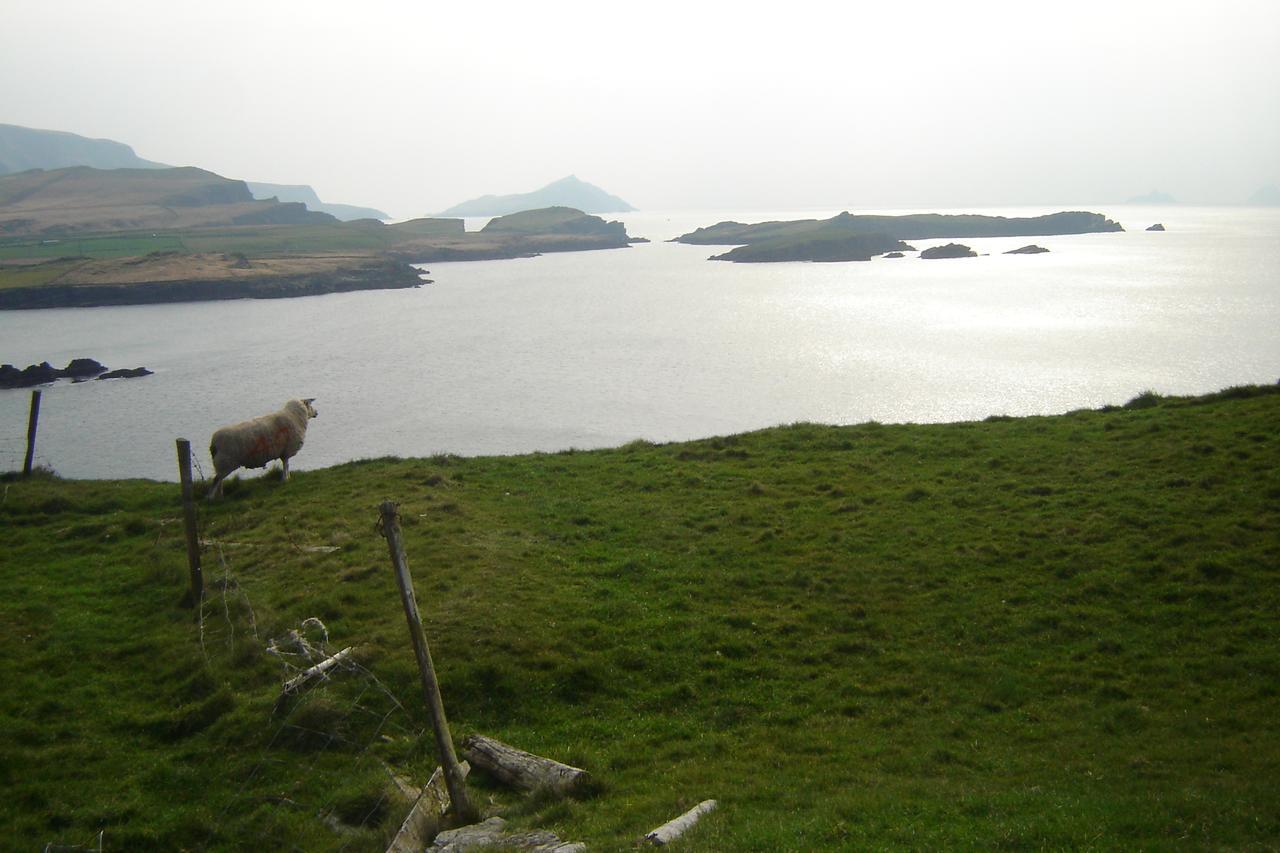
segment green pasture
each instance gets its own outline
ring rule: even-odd
[[[1280,385],[1189,398],[1142,397],[1112,410],[942,425],[791,426],[688,443],[492,458],[380,459],[229,484],[224,500],[199,508],[208,591],[202,620],[182,604],[187,574],[177,485],[142,481],[65,481],[49,475],[0,482],[0,847],[22,851],[104,837],[104,849],[383,850],[408,807],[392,797],[387,766],[422,783],[436,762],[402,612],[377,522],[380,501],[398,501],[412,573],[456,740],[476,731],[589,770],[599,783],[583,800],[519,799],[477,773],[470,786],[481,807],[601,850],[629,850],[642,834],[708,797],[722,805],[678,844],[685,851],[891,849],[1275,849],[1280,834]],[[329,651],[355,645],[357,666],[289,702],[278,702],[280,683],[301,661],[265,649],[311,616],[325,623]]]

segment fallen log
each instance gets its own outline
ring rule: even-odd
[[[309,668],[285,683],[282,689],[282,697],[291,695],[306,686],[313,680],[321,676],[327,671],[335,666],[350,655],[355,647],[347,647],[334,655]]]
[[[700,803],[691,810],[646,834],[644,840],[649,843],[657,846],[666,845],[677,838],[693,826],[701,816],[715,809],[718,805],[716,800],[710,799]]]
[[[442,768],[437,767],[427,784],[422,788],[396,836],[387,849],[387,853],[421,853],[435,839],[441,828],[443,815],[449,810],[450,800]],[[469,772],[469,764],[464,761],[459,764],[464,777]],[[399,786],[400,780],[393,776]]]
[[[463,741],[462,753],[472,764],[502,782],[527,792],[546,790],[561,796],[581,791],[591,780],[587,771],[526,752],[491,738],[479,735],[470,735]]]

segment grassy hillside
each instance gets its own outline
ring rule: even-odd
[[[211,592],[199,623],[180,605],[186,568],[175,485],[136,481],[9,481],[0,488],[0,847],[30,850],[51,841],[82,844],[104,830],[106,849],[381,849],[402,815],[381,762],[422,781],[435,761],[384,542],[374,530],[380,500],[399,500],[409,558],[456,739],[478,731],[591,770],[602,789],[589,800],[519,805],[512,819],[608,850],[628,848],[641,834],[708,796],[723,804],[682,843],[687,850],[800,850],[850,848],[1272,848],[1280,838],[1280,447],[1280,385],[1184,400],[1145,395],[1113,411],[947,425],[794,426],[691,443],[514,457],[375,460],[230,485],[227,500],[200,509]],[[263,647],[313,615],[326,623],[330,650],[356,644],[359,665],[293,703],[275,706],[281,679],[295,670]],[[508,794],[475,778],[476,799],[491,809],[515,804]]]

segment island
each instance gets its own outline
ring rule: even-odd
[[[78,307],[245,298],[278,298],[363,290],[409,288],[428,283],[414,264],[534,257],[542,253],[624,248],[639,240],[628,236],[624,225],[563,206],[497,218],[479,232],[468,232],[458,218],[426,218],[388,225],[371,217],[345,223],[295,202],[255,199],[246,184],[198,168],[101,170],[84,166],[48,171],[36,170],[0,177],[0,309]]]
[[[630,212],[636,210],[630,204],[594,185],[581,180],[573,174],[531,192],[506,195],[485,195],[454,205],[439,215],[449,217],[469,217],[497,216],[550,207],[569,207],[593,214]]]
[[[978,253],[966,245],[955,243],[950,243],[925,249],[920,254],[921,259],[944,259],[978,257]]]
[[[900,257],[902,251],[914,251],[914,248],[901,241],[882,234],[851,234],[836,230],[829,232],[818,232],[805,236],[781,236],[737,247],[723,254],[714,255],[709,259],[736,262],[764,262],[797,261],[828,262],[866,261],[878,254],[893,253]]]
[[[747,251],[733,250],[711,258],[738,262],[863,260],[875,255],[904,249],[896,241],[924,239],[1036,236],[1116,232],[1124,230],[1119,224],[1097,213],[1073,211],[1034,217],[1006,217],[966,214],[855,215],[845,212],[826,220],[773,221],[751,224],[727,221],[678,236],[673,242],[697,245],[731,245]]]

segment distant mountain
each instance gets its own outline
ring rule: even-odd
[[[312,187],[308,185],[285,185],[257,182],[246,182],[255,199],[266,200],[274,197],[282,202],[295,202],[305,204],[310,210],[329,214],[342,221],[351,221],[359,219],[390,219],[389,214],[377,209],[345,204],[322,202]]]
[[[595,186],[570,175],[533,192],[503,196],[487,195],[458,204],[443,212],[440,216],[500,216],[523,211],[553,207],[570,207],[589,214],[627,212],[635,210],[631,205]]]
[[[155,169],[100,169],[78,166],[52,170],[29,170],[0,177],[0,235],[65,235],[99,232],[202,228],[223,226],[334,223],[333,216],[307,210],[302,204],[255,200],[243,181],[229,179],[194,167]]]
[[[0,123],[0,176],[35,169],[53,170],[73,166],[88,166],[101,169],[136,168],[168,168],[163,164],[139,158],[129,145],[106,139],[93,139],[62,131],[41,130]]]
[[[1128,199],[1127,203],[1132,204],[1172,204],[1177,203],[1175,198],[1167,193],[1152,189],[1152,191],[1145,195],[1138,196]]]
[[[1254,205],[1275,206],[1280,206],[1280,187],[1274,184],[1269,184],[1262,187],[1250,197],[1249,203]]]

